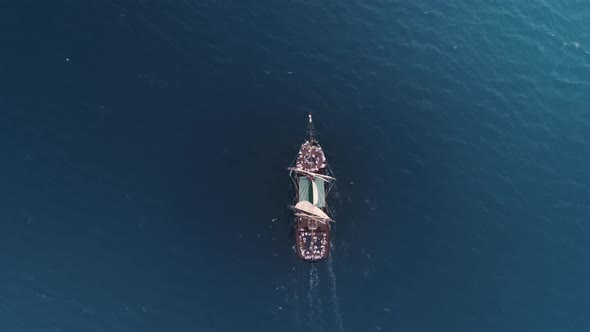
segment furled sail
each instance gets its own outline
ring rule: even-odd
[[[300,201],[295,205],[295,209],[306,213],[316,217],[319,218],[327,220],[331,220],[329,216],[323,211],[308,201]]]
[[[294,215],[297,217],[303,217],[307,219],[314,220],[320,223],[327,225],[330,220],[327,220],[311,216],[309,214],[303,213],[295,213]],[[309,225],[308,223],[308,227],[310,227]]]
[[[337,179],[333,177],[321,174],[310,172],[299,168],[293,167],[289,167],[288,170],[292,171],[306,175],[310,175],[314,177],[314,178],[318,178],[324,181],[325,182],[330,182]]]

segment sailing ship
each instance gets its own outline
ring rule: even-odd
[[[292,165],[288,168],[295,187],[295,204],[291,206],[294,211],[296,251],[299,257],[303,260],[313,262],[323,260],[329,256],[331,224],[334,220],[330,217],[331,212],[327,204],[327,197],[333,185],[334,178],[328,164],[323,150],[316,139],[311,113],[309,114],[308,135],[306,140],[301,146],[297,156]]]

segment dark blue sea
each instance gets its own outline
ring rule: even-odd
[[[441,1],[411,0],[282,0],[276,1],[160,0],[2,1],[0,5],[0,332],[322,331],[579,332],[590,329],[590,2],[569,0]],[[330,260],[314,264],[299,261],[293,250],[289,166],[304,139],[309,111],[313,113],[318,139],[338,180],[329,200],[335,212]]]

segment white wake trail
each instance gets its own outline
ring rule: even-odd
[[[327,261],[328,272],[331,280],[331,292],[334,309],[334,313],[336,318],[336,322],[338,326],[338,332],[344,332],[343,325],[342,317],[339,310],[337,295],[336,282],[336,277],[333,268],[333,262],[332,258],[333,254],[331,251]],[[333,248],[332,242],[329,248]]]
[[[308,315],[310,327],[315,328],[321,328],[323,321],[322,309],[322,305],[320,297],[318,292],[319,288],[320,279],[318,270],[316,264],[312,264],[310,269],[309,280],[308,301],[309,299],[309,311]],[[314,320],[317,316],[317,321]]]
[[[292,302],[293,313],[295,321],[296,327],[295,325],[296,331],[296,332],[300,332],[301,328],[301,326],[299,316],[299,298],[297,288],[297,278],[292,273],[291,279],[291,283],[293,287],[293,304]],[[293,266],[292,272],[297,270],[297,268]]]

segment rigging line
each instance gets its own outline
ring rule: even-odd
[[[293,161],[289,164],[292,165],[295,163],[299,156],[299,153],[298,153],[296,154],[295,155],[295,159],[294,157]]]
[[[327,208],[330,215],[330,216],[334,217],[334,215],[332,209],[328,206],[326,204],[326,208]]]

